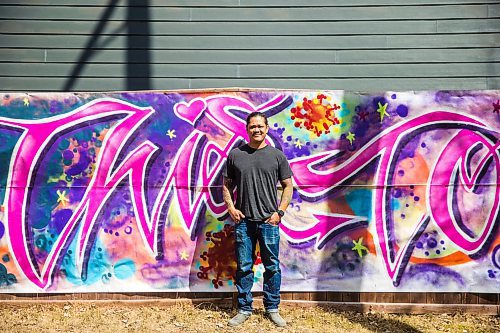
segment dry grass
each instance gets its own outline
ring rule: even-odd
[[[160,306],[131,306],[69,303],[65,305],[5,305],[1,307],[0,314],[3,319],[0,325],[0,332],[110,332],[114,333],[123,332],[241,332],[249,333],[254,332],[333,332],[449,332],[467,333],[472,332],[500,332],[500,317],[459,314],[451,315],[405,315],[383,314],[365,314],[350,312],[341,312],[325,308],[316,307],[312,308],[284,307],[280,313],[290,322],[286,329],[275,328],[263,315],[262,311],[259,311],[240,327],[234,328],[227,327],[227,320],[234,314],[234,310],[220,309],[211,304],[204,304],[194,307],[190,305]]]

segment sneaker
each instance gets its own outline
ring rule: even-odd
[[[266,314],[267,316],[276,326],[281,327],[285,327],[287,323],[286,322],[280,315],[278,312],[267,312]]]
[[[240,313],[238,313],[238,314],[228,321],[228,325],[232,327],[238,326],[244,323],[250,316],[250,314]]]

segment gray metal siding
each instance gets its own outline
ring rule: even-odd
[[[371,90],[471,89],[498,89],[500,82],[500,2],[468,0],[388,0],[384,1],[366,0],[288,0],[193,0],[183,1],[153,0],[112,0],[103,5],[103,0],[83,0],[75,4],[68,0],[4,0],[0,6],[0,91],[93,91],[241,87]]]

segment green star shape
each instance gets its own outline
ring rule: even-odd
[[[346,138],[350,143],[352,146],[352,143],[355,139],[355,134],[350,132],[348,132],[348,136],[347,134]]]
[[[354,246],[352,249],[353,251],[357,251],[360,258],[361,257],[363,256],[363,250],[367,252],[368,252],[368,248],[366,247],[362,244],[363,238],[362,236],[361,238],[359,238],[357,242],[354,239],[353,242]]]
[[[382,120],[383,122],[384,116],[389,116],[389,115],[386,110],[388,103],[385,103],[383,106],[379,101],[378,103],[378,107],[377,111],[380,115],[381,122]]]

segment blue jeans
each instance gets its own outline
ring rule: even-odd
[[[281,272],[279,258],[279,227],[263,222],[256,222],[243,219],[235,225],[237,270],[235,279],[238,293],[238,304],[239,312],[244,313],[251,313],[253,309],[252,304],[253,300],[251,292],[254,280],[253,264],[254,264],[256,257],[255,253],[257,241],[259,242],[260,254],[265,270],[264,275],[263,292],[264,296],[263,298],[264,306],[267,312],[277,312],[280,301]]]

